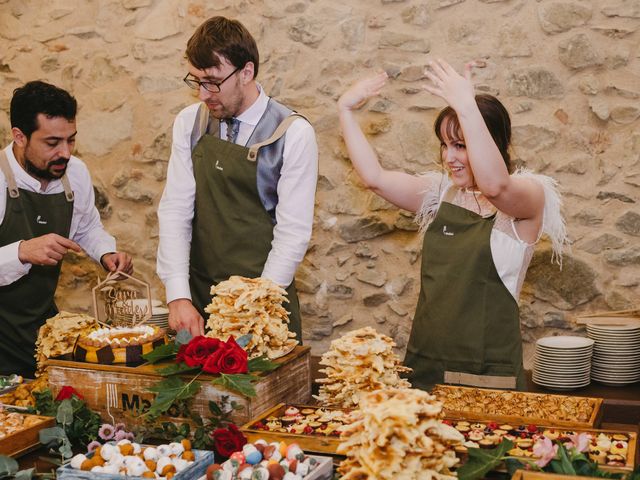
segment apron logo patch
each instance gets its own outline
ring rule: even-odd
[[[36,219],[36,222],[39,224],[47,225],[47,221],[43,219],[42,219],[41,215],[38,215]]]
[[[443,228],[442,233],[447,236],[454,236],[454,232],[448,231],[447,232],[447,227],[446,224]]]
[[[219,165],[219,160],[216,160],[215,168],[221,171],[223,171],[223,167]]]

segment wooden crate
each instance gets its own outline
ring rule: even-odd
[[[145,364],[135,367],[129,367],[121,365],[106,365],[51,359],[48,362],[49,383],[54,395],[65,385],[73,386],[82,394],[89,407],[99,413],[105,419],[130,424],[139,424],[144,421],[138,414],[149,408],[154,398],[155,394],[146,390],[163,379],[156,371],[168,364]],[[193,399],[191,410],[206,418],[210,416],[209,401],[219,401],[224,396],[244,407],[231,413],[231,420],[235,423],[241,425],[282,401],[301,403],[309,401],[311,397],[310,347],[298,346],[289,354],[275,361],[282,365],[274,371],[261,374],[261,380],[254,384],[257,396],[252,398],[248,398],[210,382],[215,376],[201,375],[198,380],[203,384],[200,390]],[[169,416],[166,420],[182,423],[188,420],[169,410]],[[108,407],[110,397],[116,406]],[[194,375],[183,377],[190,380]]]
[[[588,420],[583,422],[575,420],[559,420],[546,418],[542,415],[534,416],[528,416],[508,414],[502,414],[479,412],[463,410],[451,410],[444,401],[443,411],[447,417],[458,418],[468,420],[491,420],[502,423],[507,423],[519,425],[525,425],[530,424],[572,428],[595,428],[599,426],[602,418],[602,408],[603,399],[594,397],[574,397],[565,395],[525,392],[517,392],[506,390],[498,390],[446,385],[436,385],[435,389],[447,390],[465,393],[478,397],[483,395],[485,392],[499,395],[512,394],[523,395],[530,398],[534,398],[551,397],[556,400],[560,400],[563,398],[585,400],[591,404],[593,409]]]
[[[12,457],[16,457],[26,453],[40,445],[39,436],[39,430],[50,427],[55,426],[55,418],[42,416],[22,414],[23,415],[40,419],[40,421],[24,429],[10,435],[0,440],[0,454]]]
[[[293,406],[301,410],[305,408],[310,408],[317,409],[321,406],[296,405],[289,403],[281,403],[243,425],[241,429],[250,442],[254,442],[259,439],[263,439],[269,442],[278,442],[282,441],[288,444],[296,443],[306,452],[326,453],[336,455],[336,451],[340,441],[339,436],[334,436],[314,434],[297,434],[285,432],[268,431],[251,428],[256,422],[263,421],[270,416],[281,416],[287,406]],[[324,406],[322,408],[326,410],[343,410]]]

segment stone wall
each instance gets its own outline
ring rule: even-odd
[[[397,210],[364,189],[351,168],[338,129],[335,102],[340,92],[360,76],[384,68],[392,78],[381,97],[365,107],[360,118],[385,166],[416,173],[435,168],[438,146],[430,127],[442,102],[421,90],[423,68],[429,58],[444,57],[459,69],[469,59],[484,59],[487,67],[476,72],[477,90],[499,95],[512,114],[516,163],[558,178],[564,194],[566,217],[573,246],[561,271],[551,263],[548,243],[540,243],[521,297],[523,330],[527,342],[546,334],[574,330],[573,316],[581,312],[638,306],[640,266],[640,212],[637,205],[640,182],[640,105],[639,0],[285,0],[90,0],[0,0],[0,139],[9,141],[8,103],[13,89],[30,79],[44,79],[68,89],[79,99],[77,154],[86,161],[93,175],[98,205],[107,228],[117,236],[120,248],[134,254],[138,275],[152,282],[156,297],[164,296],[154,270],[158,235],[156,208],[163,189],[175,114],[195,99],[181,80],[186,71],[183,49],[194,28],[210,15],[225,15],[241,19],[256,36],[262,57],[259,79],[270,94],[306,115],[316,127],[320,151],[320,178],[317,194],[315,227],[310,249],[298,275],[305,326],[305,339],[319,355],[343,332],[369,324],[395,338],[401,350],[405,347],[419,288],[421,238],[409,214]],[[84,257],[72,257],[67,260],[58,295],[59,307],[80,312],[90,307],[90,290],[101,271]]]

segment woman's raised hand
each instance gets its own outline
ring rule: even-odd
[[[475,93],[473,85],[471,81],[471,69],[477,65],[475,61],[465,64],[463,75],[458,73],[446,62],[438,58],[436,61],[430,61],[427,68],[424,73],[431,83],[423,86],[426,91],[443,99],[457,112],[461,110],[468,105],[475,105]]]
[[[338,101],[338,106],[340,110],[352,110],[360,108],[368,99],[379,94],[385,84],[388,77],[385,71],[361,80],[352,85],[346,92],[342,94]]]

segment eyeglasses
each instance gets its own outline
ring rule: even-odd
[[[238,67],[225,78],[219,82],[209,81],[201,81],[197,79],[193,78],[189,78],[190,72],[185,76],[183,80],[189,87],[195,90],[199,90],[201,86],[206,90],[213,93],[219,93],[221,90],[221,85],[232,76],[242,68]]]

